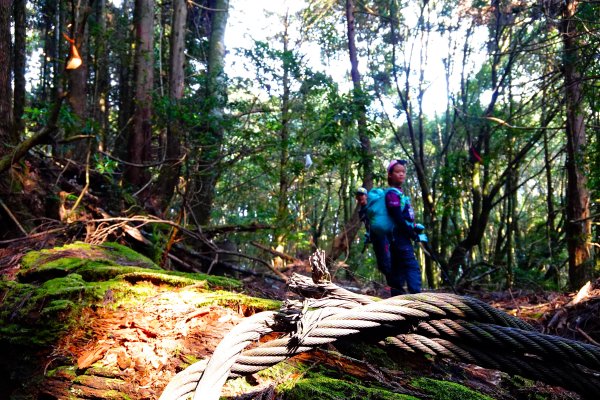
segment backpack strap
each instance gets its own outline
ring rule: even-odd
[[[388,192],[392,191],[396,193],[399,196],[400,200],[400,206],[401,210],[403,210],[406,204],[406,197],[403,192],[399,189],[394,187],[390,187],[386,189],[385,194],[387,195]]]

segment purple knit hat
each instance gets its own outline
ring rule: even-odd
[[[389,164],[387,168],[387,172],[390,173],[397,164],[404,165],[408,164],[406,160],[392,160]]]

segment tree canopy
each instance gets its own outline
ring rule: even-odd
[[[385,162],[398,158],[409,159],[407,190],[431,240],[431,252],[419,252],[428,289],[445,285],[442,273],[457,287],[509,288],[519,286],[577,289],[599,273],[596,252],[600,169],[598,88],[600,8],[595,2],[429,1],[425,2],[313,0],[282,5],[259,17],[269,22],[270,30],[245,47],[227,33],[263,23],[240,11],[263,3],[234,0],[38,1],[0,1],[0,197],[0,240],[7,241],[55,228],[91,243],[112,240],[128,241],[165,268],[211,271],[218,265],[276,274],[319,248],[327,249],[334,275],[382,283],[370,250],[364,250],[353,194],[357,186],[385,186]]]

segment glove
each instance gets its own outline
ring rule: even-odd
[[[425,228],[422,224],[418,223],[417,223],[415,224],[413,230],[414,228],[415,233],[419,234],[423,232]]]
[[[427,235],[422,233],[420,234],[418,234],[417,239],[416,241],[419,242],[427,243],[428,241]]]

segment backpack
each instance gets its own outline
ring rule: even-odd
[[[367,215],[370,225],[370,230],[376,234],[385,234],[393,232],[394,222],[388,213],[385,201],[386,194],[391,190],[396,192],[400,196],[401,202],[401,207],[404,208],[406,196],[397,188],[390,188],[386,189],[378,188],[372,188],[367,195]]]

